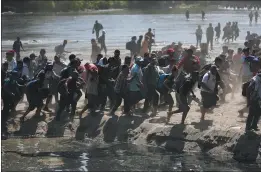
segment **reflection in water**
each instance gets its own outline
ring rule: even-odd
[[[25,142],[25,148],[22,152],[18,147],[21,146],[18,141],[16,144],[16,149],[13,147],[16,140],[9,141],[9,145],[6,141],[3,145],[5,151],[5,155],[2,155],[3,170],[17,170],[21,169],[28,170],[45,171],[49,170],[58,171],[95,171],[99,170],[104,171],[123,171],[121,170],[131,171],[199,171],[250,171],[248,170],[260,171],[260,161],[256,164],[239,164],[234,161],[218,161],[206,155],[198,153],[187,153],[179,154],[165,151],[164,149],[159,148],[128,144],[122,144],[100,145],[99,147],[93,146],[81,146],[75,141],[67,141],[56,139],[48,139],[45,141],[41,140],[43,144],[39,144],[38,150],[42,150],[40,152],[36,151],[30,152],[30,142]],[[38,139],[34,139],[34,142]]]

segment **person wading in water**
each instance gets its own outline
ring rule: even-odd
[[[207,43],[208,47],[210,43],[211,49],[212,51],[213,49],[213,43],[214,31],[212,25],[212,23],[210,23],[208,28],[207,29],[206,33],[207,39]]]
[[[95,31],[96,35],[96,39],[100,38],[99,37],[99,34],[100,30],[104,29],[103,28],[102,24],[98,23],[98,22],[96,19],[94,26],[93,25],[93,29],[92,33],[94,34]]]
[[[201,44],[201,43],[203,32],[200,25],[198,25],[198,28],[196,30],[196,40],[197,42],[196,47],[200,46]]]
[[[145,34],[145,38],[148,37],[149,39],[148,49],[149,51],[147,52],[151,53],[152,42],[153,44],[154,42],[153,36],[154,37],[156,36],[152,33],[151,28],[149,28],[147,33]]]
[[[185,14],[187,20],[189,20],[189,11],[187,10]]]
[[[18,36],[16,41],[14,41],[13,45],[13,49],[16,53],[16,59],[17,61],[20,60],[20,49],[21,47],[23,51],[25,51],[23,47],[22,42],[20,40],[20,36],[19,38]]]

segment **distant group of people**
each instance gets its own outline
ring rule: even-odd
[[[254,14],[252,10],[249,14],[249,22],[251,26],[253,19],[254,16],[255,18],[255,23],[259,22],[258,21],[258,19],[260,16],[257,10],[256,12],[255,10]]]
[[[152,44],[155,43],[154,37],[155,39],[155,33],[152,33],[152,29],[150,28],[149,28],[147,33],[144,36],[144,41],[142,35],[140,35],[138,41],[136,36],[133,36],[131,39],[131,41],[126,43],[126,49],[130,51],[131,56],[135,55],[134,54],[138,55],[143,54],[147,52],[151,53]]]
[[[226,41],[224,42],[228,42],[231,40],[233,41],[237,39],[240,31],[238,27],[238,23],[237,22],[233,22],[232,25],[229,21],[223,29],[224,34],[223,35],[222,40]],[[210,44],[210,48],[213,49],[213,40],[217,41],[220,39],[221,33],[221,27],[220,22],[214,29],[211,22],[206,30],[206,35],[207,43],[208,47]],[[195,33],[196,37],[196,47],[198,47],[201,43],[202,39],[203,31],[200,25],[198,25],[198,28],[197,28]],[[216,31],[215,37],[214,39],[214,34]]]
[[[201,12],[201,19],[204,20],[205,18],[206,13],[205,12],[203,9]],[[187,20],[189,20],[190,16],[190,14],[189,10],[186,10],[186,11],[185,15]]]

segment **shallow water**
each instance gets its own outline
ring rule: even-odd
[[[239,46],[243,46],[244,39],[248,30],[252,32],[260,33],[261,24],[254,24],[250,27],[248,20],[248,11],[242,10],[235,11],[229,10],[222,11],[215,11],[206,14],[206,20],[202,21],[201,18],[201,14],[191,14],[190,20],[186,22],[184,14],[166,14],[130,15],[55,15],[46,16],[32,15],[24,15],[20,14],[14,15],[2,15],[2,51],[12,48],[12,44],[16,37],[16,36],[20,36],[26,50],[26,52],[22,55],[27,55],[32,52],[38,53],[41,48],[46,48],[48,57],[52,57],[54,53],[54,47],[59,44],[65,39],[70,41],[65,49],[79,55],[87,61],[89,58],[91,47],[90,40],[95,37],[91,32],[95,19],[102,23],[106,32],[106,42],[109,54],[110,56],[116,48],[122,50],[123,54],[126,53],[125,46],[126,42],[129,41],[132,36],[144,35],[148,28],[155,29],[156,35],[156,45],[153,49],[159,49],[163,46],[171,43],[180,41],[187,45],[195,44],[196,42],[194,33],[197,25],[201,24],[204,32],[210,22],[215,27],[219,21],[224,28],[224,24],[229,21],[237,21],[241,32],[238,41],[230,45],[230,47],[235,49]],[[215,43],[213,53],[218,54],[221,50],[222,42],[218,43]],[[203,42],[207,41],[206,40],[205,36],[203,36]]]
[[[241,164],[234,161],[229,162],[225,161],[224,162],[215,160],[209,156],[197,153],[187,153],[181,154],[166,152],[164,149],[139,145],[135,145],[123,143],[121,144],[117,143],[105,145],[95,145],[87,141],[81,142],[75,141],[71,139],[60,138],[40,139],[35,138],[22,140],[18,139],[5,141],[2,145],[2,170],[15,171],[22,169],[26,171],[45,171],[49,170],[56,171],[94,171],[98,170],[105,171],[184,171],[250,171],[260,171],[260,164]]]

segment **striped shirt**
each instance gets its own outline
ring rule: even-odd
[[[121,72],[117,78],[115,82],[115,84],[114,89],[115,93],[120,94],[118,93],[123,93],[126,87],[127,76],[126,76]]]

